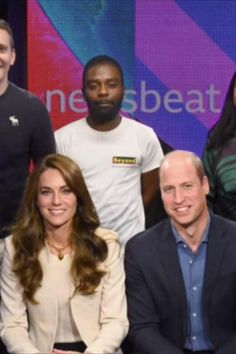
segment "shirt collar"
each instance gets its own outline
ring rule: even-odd
[[[177,243],[175,244],[184,243],[184,241],[183,239],[176,229],[174,225],[171,220],[171,225],[172,231],[174,235],[176,242]],[[202,240],[201,238],[201,243],[204,243],[202,242],[208,243],[208,237],[210,221],[210,216],[209,214],[207,224],[203,233]]]

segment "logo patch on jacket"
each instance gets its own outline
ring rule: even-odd
[[[12,115],[14,116],[10,116],[9,119],[10,123],[11,121],[11,126],[19,126],[19,122],[18,118],[15,117],[17,116]]]
[[[114,156],[112,160],[113,164],[118,165],[135,165],[136,163],[136,158],[134,157],[117,156],[116,156]]]

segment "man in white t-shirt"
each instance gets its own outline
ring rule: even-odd
[[[81,169],[95,206],[102,226],[115,230],[118,234],[121,243],[125,244],[132,236],[144,230],[145,221],[144,212],[156,196],[158,189],[158,172],[163,153],[158,139],[152,129],[134,120],[121,116],[119,112],[124,94],[124,86],[122,69],[117,61],[110,57],[105,55],[92,58],[85,66],[83,74],[83,92],[89,111],[88,116],[65,126],[55,132],[58,153],[68,156],[78,163]]]

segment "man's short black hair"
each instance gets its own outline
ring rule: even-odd
[[[82,80],[83,88],[84,90],[85,86],[85,83],[88,70],[94,66],[101,64],[109,64],[117,68],[118,72],[119,70],[122,86],[124,85],[123,72],[121,67],[119,63],[113,58],[107,55],[99,55],[92,58],[88,61],[84,67]]]

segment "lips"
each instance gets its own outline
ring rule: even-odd
[[[104,107],[104,108],[112,106],[112,102],[111,101],[107,101],[103,100],[104,101],[100,101],[96,102],[96,105],[100,107]]]
[[[185,214],[188,213],[189,209],[190,211],[190,207],[188,206],[181,206],[183,207],[179,207],[175,208],[175,212],[181,215],[181,214]]]
[[[62,214],[62,212],[63,214],[65,210],[63,209],[51,209],[49,210],[51,214],[57,216]]]

